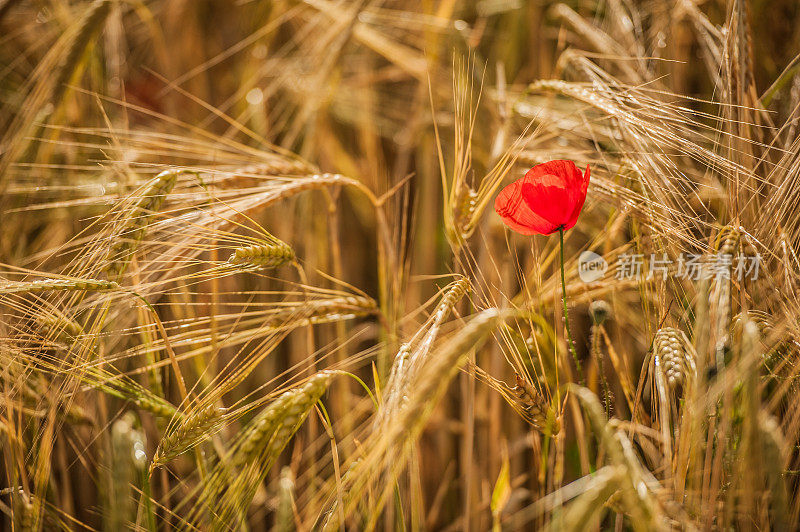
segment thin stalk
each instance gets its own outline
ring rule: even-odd
[[[573,342],[570,329],[570,324],[568,314],[565,274],[564,243],[564,231],[563,227],[559,227],[560,247],[560,263],[562,290],[562,295],[563,311],[569,349],[575,362],[579,379],[583,380],[582,371],[582,367],[577,355]]]

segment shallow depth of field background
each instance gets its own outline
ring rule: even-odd
[[[800,4],[795,0],[346,1],[0,0],[0,510],[5,530],[507,530],[796,529],[800,520],[800,390],[800,139]],[[566,234],[567,297],[579,361],[573,360],[564,341],[557,236],[522,237],[504,228],[492,207],[497,192],[534,164],[567,158],[593,173],[586,204],[576,227]],[[589,249],[613,263],[623,254],[760,254],[759,279],[618,279],[613,267],[598,281],[584,284],[577,276],[577,256]]]

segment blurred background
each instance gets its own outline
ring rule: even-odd
[[[598,169],[582,220],[570,235],[570,256],[590,247],[613,255],[643,237],[687,252],[717,238],[721,227],[759,217],[741,213],[715,172],[721,163],[691,146],[729,155],[726,161],[751,170],[794,147],[800,87],[800,2],[793,0],[357,1],[295,0],[0,0],[0,262],[6,279],[22,280],[33,271],[92,278],[104,276],[102,258],[126,201],[165,168],[187,168],[199,175],[181,175],[164,211],[173,214],[144,239],[135,267],[119,283],[142,290],[173,336],[189,321],[194,337],[177,347],[190,389],[214,390],[214,369],[264,349],[258,324],[244,330],[242,344],[216,346],[213,322],[260,303],[274,311],[309,287],[371,299],[377,308],[348,320],[293,327],[237,385],[213,400],[243,411],[201,446],[209,456],[232,440],[252,416],[252,397],[272,397],[320,369],[335,367],[356,373],[379,396],[399,348],[427,324],[441,290],[460,275],[470,279],[473,295],[456,305],[444,329],[457,337],[464,317],[490,306],[516,306],[532,292],[543,326],[529,324],[471,355],[414,443],[409,474],[378,523],[383,529],[486,530],[496,525],[512,531],[544,526],[560,501],[547,495],[592,471],[575,405],[557,411],[563,427],[558,444],[544,448],[553,432],[521,416],[510,395],[531,386],[550,399],[558,377],[534,362],[532,345],[563,350],[554,240],[527,240],[505,232],[491,208],[495,192],[537,162],[564,157]],[[88,419],[55,422],[28,409],[51,412],[73,366],[37,367],[36,359],[64,348],[42,345],[24,308],[95,308],[99,301],[48,298],[7,301],[2,333],[7,354],[38,349],[19,380],[9,362],[4,379],[4,515],[22,529],[146,527],[141,514],[109,502],[106,476],[114,472],[112,427],[121,419],[143,436],[151,458],[168,428],[125,397],[82,388],[73,395]],[[588,294],[576,287],[572,315],[588,387],[600,395],[608,372],[607,414],[631,418],[625,382],[631,381],[648,418],[655,413],[653,387],[644,383],[653,332],[681,310],[666,299],[693,301],[689,291],[649,290],[607,284]],[[321,496],[334,479],[328,433],[321,416],[312,415],[267,474],[243,520],[252,531],[278,527],[286,479],[293,478],[292,528],[311,529],[326,507]],[[186,407],[163,345],[151,359],[142,354],[158,336],[132,303],[118,303],[117,316],[88,335],[112,374],[123,374],[155,393],[154,380],[164,379],[159,398]],[[238,241],[216,224],[228,214],[191,218],[189,213],[217,207],[248,214],[241,227],[261,228],[290,246],[303,267],[249,276],[187,277],[225,261]],[[326,397],[344,464],[354,460],[372,425],[370,401],[356,381],[337,379]],[[180,505],[204,479],[190,453],[152,477],[159,529],[185,526]],[[608,334],[630,376],[619,381],[593,357],[593,300],[613,300]],[[17,486],[23,486],[23,509],[44,498],[41,517],[26,524],[12,518]],[[361,185],[334,183],[320,189],[304,180],[295,194],[291,179],[338,174]],[[629,528],[612,502],[610,516],[592,523],[596,529]],[[22,391],[39,371],[45,375],[32,399]],[[136,476],[123,496],[139,502],[142,485]],[[764,299],[776,308],[785,306],[773,285]],[[724,496],[697,488],[703,505]],[[655,146],[662,151],[663,167],[648,165]],[[751,514],[730,509],[729,525]],[[696,510],[699,525],[712,523],[707,511]],[[211,343],[215,357],[191,353]],[[686,326],[688,310],[669,323]],[[247,210],[267,196],[264,209]],[[797,524],[797,501],[788,513]]]

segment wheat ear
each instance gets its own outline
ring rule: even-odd
[[[654,352],[656,359],[656,363],[660,365],[669,387],[674,390],[696,375],[696,362],[694,353],[687,337],[681,330],[670,327],[664,327],[657,331],[654,340]]]

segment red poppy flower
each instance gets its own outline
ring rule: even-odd
[[[572,161],[562,160],[554,160],[534,167],[526,173],[524,177],[505,187],[499,194],[495,202],[495,210],[509,228],[522,234],[552,234],[560,229],[567,230],[574,226],[585,202],[590,176],[589,166],[583,175]]]

